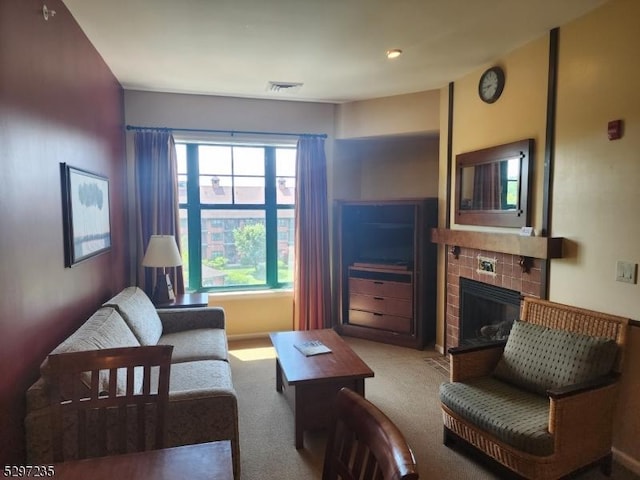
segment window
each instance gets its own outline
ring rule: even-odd
[[[506,199],[504,203],[510,208],[516,208],[518,204],[518,191],[519,173],[520,165],[519,158],[512,158],[507,161],[507,174],[504,181],[506,185],[503,189],[505,192]]]
[[[276,288],[291,284],[293,276],[294,242],[295,170],[296,147],[289,146],[194,143],[178,143],[176,147],[177,154],[182,256],[186,288],[191,291],[252,288]]]

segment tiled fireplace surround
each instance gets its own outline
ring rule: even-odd
[[[447,252],[447,295],[446,318],[446,347],[459,346],[459,314],[460,310],[459,297],[459,289],[460,277],[463,277],[517,291],[524,295],[529,295],[538,297],[542,296],[541,265],[546,260],[534,258],[528,272],[524,272],[519,264],[520,256],[511,254],[461,247],[456,257],[452,252]],[[478,256],[495,259],[495,274],[478,271]]]

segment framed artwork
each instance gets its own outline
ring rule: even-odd
[[[82,261],[107,251],[111,248],[111,240],[109,198],[109,182],[108,178],[61,163],[61,173],[65,254],[65,266],[70,267]]]

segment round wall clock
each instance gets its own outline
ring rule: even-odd
[[[501,95],[503,91],[505,83],[505,75],[503,70],[501,67],[495,66],[488,69],[481,75],[478,86],[478,92],[481,99],[487,103],[494,103]]]

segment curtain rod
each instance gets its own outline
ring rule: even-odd
[[[312,137],[327,138],[327,134],[305,133],[291,133],[269,132],[254,131],[232,130],[200,129],[177,128],[163,127],[151,127],[126,125],[126,130],[143,131],[145,130],[150,131],[160,131],[183,132],[210,133],[217,133],[230,134],[232,137],[234,134],[247,135],[262,135],[285,136],[308,137]]]

